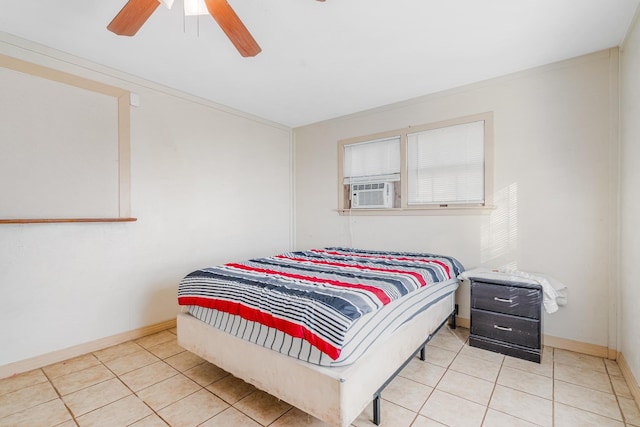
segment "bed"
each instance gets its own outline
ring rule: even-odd
[[[463,266],[453,257],[420,253],[375,251],[346,248],[322,248],[288,253],[196,270],[181,280],[178,290],[178,302],[184,308],[177,318],[178,344],[250,384],[336,427],[347,427],[373,400],[375,424],[380,423],[380,394],[393,377],[419,352],[424,360],[424,344],[450,319],[455,327],[456,306],[453,298]]]

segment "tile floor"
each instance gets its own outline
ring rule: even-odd
[[[193,426],[271,427],[327,426],[318,420],[230,375],[177,346],[175,328],[0,381],[0,426],[137,426]],[[640,414],[616,362],[557,349],[545,348],[543,362],[536,364],[470,347],[466,342],[469,330],[443,328],[427,346],[427,363],[415,357],[383,393],[381,425],[390,427],[465,426],[640,426]],[[373,426],[370,407],[352,423],[355,427]]]

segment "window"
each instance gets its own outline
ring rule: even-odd
[[[351,183],[371,181],[400,181],[400,137],[394,136],[394,137],[381,139],[359,143],[349,144],[344,147],[344,175],[346,184]]]
[[[468,123],[407,134],[407,163],[408,205],[441,204],[484,204],[484,121]]]
[[[439,210],[481,208],[491,206],[492,185],[493,119],[491,112],[374,135],[339,141],[339,210],[367,211],[379,213],[381,209],[395,213],[409,212],[414,213],[419,210]]]

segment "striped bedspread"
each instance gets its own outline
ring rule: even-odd
[[[271,327],[297,338],[302,338],[334,360],[339,357],[347,330],[359,319],[420,288],[457,277],[464,269],[455,258],[440,255],[400,252],[389,252],[339,248],[327,248],[289,253],[197,270],[186,276],[179,285],[178,300],[180,305],[210,308]]]

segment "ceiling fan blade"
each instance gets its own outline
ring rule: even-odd
[[[233,44],[243,57],[253,57],[262,51],[260,47],[237,15],[226,0],[205,0],[209,12]]]
[[[129,0],[107,27],[108,30],[118,35],[131,36],[135,35],[137,32],[160,4],[158,0]]]

